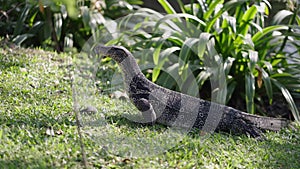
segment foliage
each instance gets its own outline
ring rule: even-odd
[[[166,0],[158,0],[167,14],[162,14],[149,9],[140,9],[134,14],[128,16],[119,22],[119,39],[114,39],[106,44],[120,44],[129,48],[138,55],[138,51],[143,51],[140,58],[142,62],[146,61],[154,63],[155,67],[149,77],[155,82],[170,88],[182,91],[187,87],[185,83],[190,77],[189,68],[193,73],[200,87],[202,96],[206,94],[210,81],[212,90],[211,100],[224,104],[229,103],[233,106],[242,109],[246,108],[247,112],[252,113],[256,112],[255,105],[265,104],[266,99],[268,104],[272,104],[275,97],[282,95],[287,102],[295,119],[300,122],[300,115],[292,96],[299,98],[300,82],[296,75],[299,75],[299,30],[300,21],[298,4],[293,1],[293,7],[288,10],[281,11],[276,15],[272,26],[265,26],[265,16],[268,16],[271,5],[267,0],[254,1],[250,0],[226,1],[213,0],[209,1],[200,0],[184,6],[180,0],[177,1],[182,11],[178,14]],[[238,102],[241,98],[245,99],[245,104]],[[287,20],[287,25],[279,24]],[[292,45],[292,51],[286,49]]]
[[[80,49],[90,36],[97,37],[96,30],[100,27],[102,27],[106,20],[113,19],[130,13],[134,8],[136,4],[141,4],[142,0],[124,0],[120,1],[114,0],[91,0],[73,1],[65,0],[61,1],[57,0],[43,0],[35,1],[29,0],[25,2],[21,1],[5,1],[5,5],[1,7],[2,12],[0,26],[1,30],[5,30],[1,34],[1,36],[9,36],[15,44],[26,46],[41,46],[45,48],[53,48],[59,52],[66,50],[73,47]]]
[[[0,168],[82,168],[79,140],[75,124],[75,119],[72,108],[72,93],[70,85],[69,71],[71,57],[65,54],[57,54],[40,50],[14,48],[5,50],[0,47],[0,97],[1,101],[0,112]],[[205,139],[196,132],[189,134],[173,148],[157,155],[145,158],[126,156],[120,156],[113,152],[107,151],[106,146],[96,142],[89,133],[84,132],[83,138],[88,162],[90,168],[283,168],[300,168],[299,160],[300,156],[299,150],[300,140],[300,128],[298,125],[297,130],[285,129],[279,133],[271,132],[266,134],[267,140],[259,141],[243,136],[233,136],[216,133]],[[108,127],[112,128],[112,133],[121,133],[129,136],[150,137],[157,136],[163,132],[166,127],[160,126],[141,126],[128,120],[122,116],[127,109],[122,108],[131,106],[124,102],[110,98],[106,95],[98,95],[97,106],[100,113],[105,115]]]

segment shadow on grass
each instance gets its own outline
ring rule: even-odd
[[[131,116],[133,115],[125,114],[124,116],[120,115],[114,115],[106,116],[106,120],[108,124],[115,124],[117,126],[125,126],[129,128],[135,129],[147,127],[150,131],[163,131],[167,129],[167,127],[161,124],[156,124],[152,125],[150,124],[146,124],[135,122],[131,120],[126,118],[127,117]]]
[[[21,160],[0,160],[0,168],[5,169],[11,169],[22,168],[39,169],[49,169],[54,168],[52,169],[56,168],[48,164],[45,163],[47,162],[42,159],[36,159],[34,160],[27,161]]]

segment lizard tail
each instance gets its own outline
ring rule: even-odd
[[[244,119],[251,122],[252,124],[258,128],[267,130],[278,131],[285,127],[287,127],[289,123],[287,119],[281,118],[277,118],[267,117],[255,115],[243,113],[241,113],[243,119]]]

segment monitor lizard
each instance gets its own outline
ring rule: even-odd
[[[111,57],[120,67],[123,75],[125,88],[129,95],[130,100],[141,113],[144,118],[141,123],[153,124],[157,123],[169,126],[197,128],[201,130],[213,130],[233,133],[234,134],[244,134],[256,138],[263,137],[263,131],[268,130],[277,131],[288,125],[288,120],[281,118],[273,118],[250,114],[238,110],[227,106],[211,102],[205,100],[167,89],[156,84],[147,79],[141,71],[133,55],[125,48],[121,46],[110,46],[96,45],[93,49],[94,53],[103,56]],[[212,131],[204,131],[208,133]]]

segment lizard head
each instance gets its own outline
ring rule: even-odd
[[[136,74],[141,73],[141,71],[136,61],[131,53],[125,48],[121,46],[110,46],[96,45],[93,50],[94,53],[97,54],[101,55],[101,57],[109,57],[116,61],[122,70],[123,74],[128,78],[130,79],[136,75]]]
[[[97,54],[104,55],[102,56],[110,57],[117,62],[120,63],[125,59],[130,56],[131,56],[131,53],[125,48],[121,46],[106,46],[98,45],[94,47],[94,52]]]

